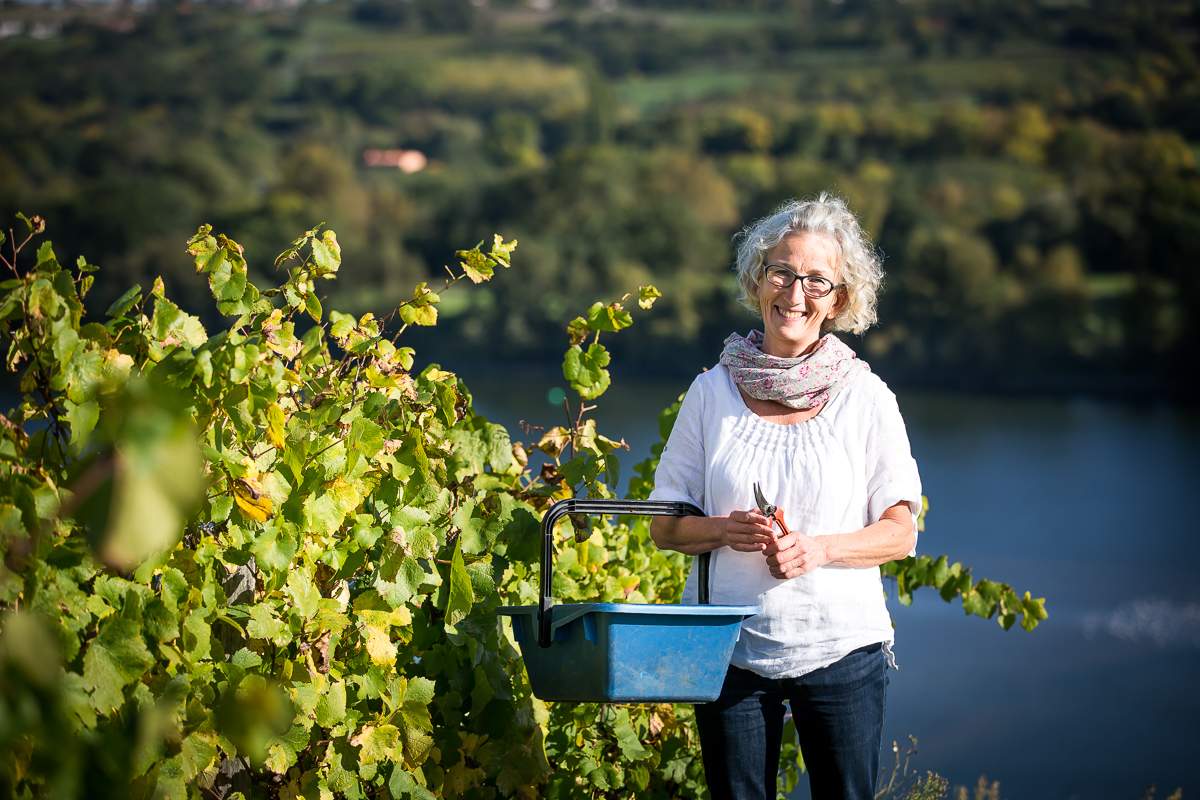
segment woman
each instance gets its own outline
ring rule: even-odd
[[[845,202],[822,193],[815,201],[787,203],[739,236],[737,266],[742,303],[763,320],[763,331],[728,338],[718,366],[701,374],[690,387],[658,467],[653,499],[689,501],[704,509],[708,517],[656,517],[650,531],[658,547],[694,554],[712,551],[710,591],[713,604],[758,604],[763,613],[745,620],[719,700],[695,707],[707,778],[714,800],[775,798],[785,699],[791,706],[814,799],[874,797],[893,633],[877,566],[912,552],[921,502],[920,479],[894,395],[849,348],[823,330],[863,331],[875,321],[876,296],[882,277],[881,262]],[[788,533],[757,509],[753,484],[783,512]],[[695,570],[685,587],[685,602],[697,602]]]

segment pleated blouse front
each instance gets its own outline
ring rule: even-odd
[[[659,463],[653,499],[692,501],[712,517],[754,508],[753,483],[759,482],[767,498],[783,510],[788,527],[812,537],[854,531],[877,521],[884,510],[902,501],[909,504],[915,522],[921,506],[920,479],[894,395],[874,373],[862,374],[807,422],[781,426],[755,415],[745,404],[726,368],[719,366],[698,376],[689,390]],[[761,553],[743,553],[722,547],[713,552],[710,580],[711,601],[716,604],[758,604],[764,611],[745,622],[731,663],[769,677],[795,677],[833,663],[859,647],[883,641],[890,648],[893,632],[877,567],[858,569],[826,566],[787,581],[772,577]],[[684,603],[697,603],[695,569],[685,586]]]

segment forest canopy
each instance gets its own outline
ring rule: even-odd
[[[1188,389],[1200,337],[1200,173],[1195,162],[1200,134],[1199,3],[825,0],[484,3],[450,0],[336,0],[286,7],[188,2],[55,8],[8,3],[0,12],[0,215],[41,214],[63,247],[105,267],[89,301],[102,310],[133,282],[147,287],[159,276],[185,309],[201,315],[206,307],[179,244],[207,220],[260,255],[320,221],[338,230],[345,261],[332,304],[360,313],[393,310],[415,283],[440,276],[455,243],[474,242],[499,231],[523,244],[521,279],[466,290],[442,309],[441,333],[417,349],[439,358],[551,360],[572,313],[599,297],[616,300],[628,286],[653,282],[663,290],[661,309],[639,337],[615,346],[624,362],[693,369],[712,362],[723,337],[754,324],[732,301],[731,237],[783,200],[829,190],[848,198],[886,257],[888,275],[876,330],[849,342],[893,382],[999,388]],[[408,172],[378,153],[418,152]],[[266,283],[273,266],[264,260],[249,265]]]

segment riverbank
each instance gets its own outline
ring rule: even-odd
[[[1056,398],[1088,397],[1133,402],[1167,402],[1189,407],[1200,405],[1200,383],[1195,376],[1182,374],[1172,377],[1156,374],[1128,372],[1098,373],[1067,372],[1023,373],[974,373],[967,371],[921,369],[895,363],[870,361],[872,369],[894,390],[941,392],[975,397]],[[453,352],[438,354],[430,349],[417,349],[415,360],[419,367],[433,362],[464,377],[498,378],[566,383],[561,374],[561,361],[527,361],[483,360]],[[627,361],[615,356],[608,368],[614,383],[667,379],[688,380],[716,363],[719,346],[709,359],[690,351],[675,359],[653,364]]]

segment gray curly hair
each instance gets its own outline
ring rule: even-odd
[[[736,270],[738,286],[738,301],[758,317],[763,316],[756,292],[762,278],[768,253],[788,235],[796,233],[825,235],[836,244],[839,280],[843,285],[847,300],[834,318],[825,323],[826,329],[862,333],[875,322],[878,293],[883,278],[882,259],[844,200],[822,191],[815,199],[803,201],[791,200],[780,206],[774,213],[753,223],[736,236]]]

